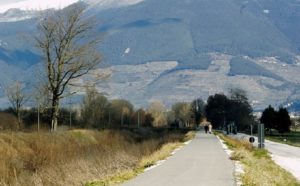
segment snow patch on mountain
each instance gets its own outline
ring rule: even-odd
[[[13,8],[15,9],[10,9],[4,13],[2,14],[0,14],[0,22],[13,22],[20,21],[32,18],[33,17],[36,15],[37,11],[25,11],[18,9]]]
[[[15,2],[15,1],[8,3],[4,3],[0,4],[0,22],[13,22],[20,21],[28,19],[35,17],[38,12],[43,11],[49,9],[62,9],[72,4],[79,2],[84,2],[88,4],[93,8],[96,7],[100,9],[104,9],[117,7],[133,5],[141,2],[144,0],[55,0],[44,2],[46,1],[34,0],[23,0]]]
[[[132,49],[128,48],[124,51],[124,54],[129,54],[131,50]]]
[[[0,40],[0,47],[4,47],[8,45],[7,42]]]
[[[105,8],[111,8],[116,7],[127,6],[137,4],[145,0],[83,0],[83,2],[85,2],[91,5],[96,6],[99,8],[99,7],[104,9]]]
[[[53,0],[49,1],[31,0],[23,0],[23,1],[11,3],[8,3],[0,6],[0,13],[4,13],[11,9],[17,9],[25,11],[39,11],[48,9],[52,9],[52,8],[56,9],[60,9],[68,6],[74,3],[78,2],[78,0]]]
[[[296,56],[295,64],[298,66],[300,66],[300,56]]]
[[[66,7],[74,3],[78,2],[78,0],[55,0],[44,2],[46,1],[34,0],[22,0],[24,1],[13,2],[0,5],[0,22],[13,22],[20,21],[28,19],[35,17],[38,13],[38,12],[49,9],[61,9]]]

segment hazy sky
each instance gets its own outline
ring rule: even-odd
[[[24,0],[0,0],[0,5],[8,4],[22,1]]]
[[[67,6],[78,1],[79,0],[50,0],[46,1],[40,0],[0,0],[0,13],[3,13],[9,9],[14,8],[18,8],[22,10],[30,10],[34,9],[39,10],[43,10],[49,8],[62,8]]]

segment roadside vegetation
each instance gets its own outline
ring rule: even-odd
[[[281,134],[290,132],[291,131],[292,121],[289,115],[288,109],[281,107],[277,110],[276,110],[270,105],[269,107],[264,110],[260,119],[260,122],[264,124],[265,126],[266,133],[270,135],[273,135],[273,131],[274,131]]]
[[[142,173],[145,169],[150,167],[156,164],[158,161],[163,160],[170,156],[173,151],[183,145],[183,142],[193,139],[195,136],[195,132],[190,131],[180,138],[175,139],[177,140],[169,141],[168,143],[164,144],[159,148],[152,153],[142,157],[138,162],[134,168],[130,169],[124,170],[104,178],[89,182],[86,183],[85,186],[104,186],[115,185],[120,184],[133,178],[137,176]]]
[[[289,114],[287,109],[282,107],[277,110],[275,110],[271,105],[264,110],[260,119],[261,123],[265,125],[266,138],[272,141],[273,141],[290,145],[298,147],[300,147],[300,135],[299,128],[300,118],[290,118]]]
[[[233,139],[222,134],[217,134],[233,152],[230,158],[233,160],[241,162],[244,168],[244,172],[241,176],[242,185],[249,186],[260,186],[262,185],[267,186],[282,185],[295,186],[299,186],[300,184],[291,174],[276,164],[272,160],[268,151],[264,149],[258,149],[252,146],[250,143]]]
[[[269,135],[266,137],[267,139],[272,141],[286,144],[298,147],[300,147],[300,132],[298,131],[292,131],[288,133],[279,134],[275,134]]]
[[[101,131],[83,130],[71,130],[67,132],[62,132],[52,133],[46,132],[34,133],[8,132],[0,133],[0,185],[21,185],[25,186],[40,185],[82,185],[92,180],[108,180],[104,182],[106,183],[123,181],[134,176],[145,168],[154,164],[157,160],[166,158],[174,148],[178,147],[183,141],[191,138],[193,134],[182,132],[171,132],[163,129],[161,130],[139,130],[135,131],[125,130],[105,130]]]
[[[157,101],[150,103],[148,108],[135,108],[131,102],[123,99],[110,100],[102,94],[97,91],[96,86],[86,87],[86,94],[80,106],[75,109],[65,108],[60,108],[57,119],[58,123],[57,129],[53,130],[53,123],[51,117],[52,111],[51,106],[27,109],[21,108],[18,120],[18,115],[14,110],[9,108],[0,112],[0,118],[4,118],[0,123],[0,185],[92,185],[113,185],[123,182],[136,176],[158,161],[167,158],[173,150],[182,145],[183,142],[193,138],[194,133],[188,131],[197,128],[207,113],[216,113],[207,119],[224,118],[224,112],[216,112],[229,107],[219,107],[218,100],[214,101],[216,96],[209,97],[211,101],[206,105],[203,100],[199,98],[189,102],[174,103],[170,110],[161,102]],[[232,96],[230,103],[238,105],[238,97],[234,100]],[[219,128],[224,121],[220,119]],[[237,91],[236,96],[242,96]],[[225,95],[220,96],[227,99]],[[207,107],[211,108],[205,112]],[[247,117],[251,115],[248,111]]]

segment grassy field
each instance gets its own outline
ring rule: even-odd
[[[58,186],[67,185],[83,185],[93,180],[103,180],[106,186],[108,182],[113,184],[134,177],[138,170],[151,165],[158,159],[164,158],[168,153],[172,149],[176,147],[185,140],[192,137],[191,133],[188,134],[180,132],[154,131],[149,130],[143,131],[119,131],[107,130],[101,131],[79,130],[73,130],[68,132],[48,133],[44,132],[36,133],[18,133],[10,132],[0,133],[0,186],[13,185],[31,186],[38,185],[54,185]],[[132,174],[133,170],[135,174]]]
[[[237,140],[227,137],[221,134],[218,134],[225,142],[229,148],[233,150],[231,157],[231,159],[239,161],[243,164],[244,168],[244,174],[241,175],[242,184],[246,186],[299,186],[300,184],[291,174],[276,164],[274,162],[271,158],[267,150],[263,150],[255,148],[250,144],[246,142],[241,142]]]
[[[265,137],[268,138],[266,139],[273,141],[286,144],[298,147],[300,147],[300,131],[293,131],[293,132],[281,134],[278,134],[270,136],[270,135]]]

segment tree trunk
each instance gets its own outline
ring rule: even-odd
[[[39,133],[40,127],[40,106],[38,106],[38,118],[37,118],[38,120],[37,123],[38,121],[37,126],[37,130]]]
[[[55,97],[53,97],[52,104],[51,123],[51,131],[55,132],[56,131],[57,131],[58,120],[59,114],[59,99]]]
[[[20,110],[17,110],[17,114],[18,124],[18,130],[22,129],[21,128],[21,117]]]

